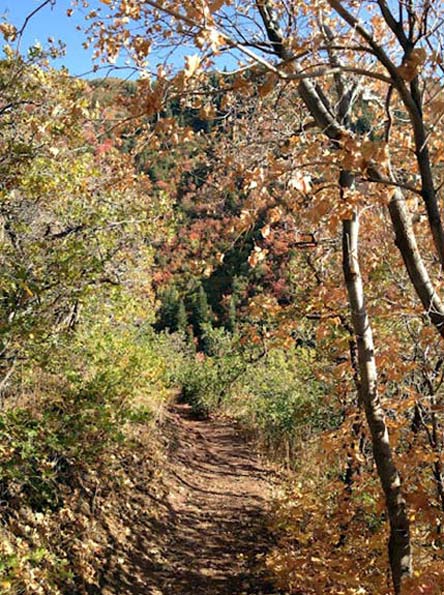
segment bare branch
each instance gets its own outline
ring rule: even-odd
[[[48,5],[55,6],[55,0],[44,0],[40,5],[35,8],[32,12],[28,14],[24,21],[23,25],[17,33],[18,42],[17,45],[17,51],[20,52],[21,43],[23,36],[25,30],[31,19],[41,10]]]

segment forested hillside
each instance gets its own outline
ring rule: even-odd
[[[23,49],[21,23],[1,21],[4,42],[0,68],[0,594],[118,595],[444,594],[444,400],[444,307],[443,302],[444,230],[442,220],[444,90],[442,48],[444,10],[437,0],[316,1],[180,2],[173,0],[73,1],[65,19],[80,10],[86,20],[80,35],[102,61],[112,65],[124,53],[132,70],[128,79],[112,75],[84,80],[52,65],[61,50],[55,41]],[[40,19],[47,1],[30,7],[30,18]]]

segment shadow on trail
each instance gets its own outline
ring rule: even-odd
[[[167,497],[155,502],[148,493],[140,492],[140,497],[145,503],[144,514],[137,517],[128,512],[129,533],[119,563],[106,569],[103,587],[100,592],[106,595],[207,595],[271,594],[275,592],[258,570],[259,559],[270,547],[271,539],[265,528],[269,474],[261,465],[255,452],[228,422],[220,420],[198,420],[193,418],[187,405],[178,405],[172,410],[167,431],[175,434],[171,442],[177,446],[170,453],[168,462],[169,490]],[[162,511],[156,516],[150,508],[150,502],[153,509]]]

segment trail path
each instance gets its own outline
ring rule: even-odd
[[[246,442],[227,420],[195,420],[187,406],[179,405],[174,408],[169,421],[170,451],[168,458],[169,491],[165,498],[161,498],[164,513],[155,522],[148,516],[131,529],[132,537],[125,549],[126,573],[115,571],[102,593],[149,595],[270,595],[275,592],[258,570],[260,557],[271,546],[271,539],[265,528],[265,517],[269,500],[271,474],[262,464],[253,447]]]

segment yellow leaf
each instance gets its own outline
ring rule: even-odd
[[[219,47],[225,43],[225,39],[223,35],[222,35],[214,28],[210,28],[206,33],[206,38],[211,47],[211,48],[214,52],[218,52]]]
[[[0,23],[0,31],[3,35],[6,40],[14,41],[16,37],[17,33],[17,30],[15,26],[9,23]]]
[[[186,78],[190,78],[197,72],[199,68],[201,63],[200,58],[198,55],[193,55],[185,57],[185,67],[184,71]]]
[[[268,220],[270,223],[274,223],[279,222],[282,216],[282,212],[280,208],[279,207],[275,207],[271,209],[270,210],[268,214]]]
[[[261,262],[265,260],[268,250],[264,250],[258,246],[255,246],[254,250],[253,250],[248,259],[248,262],[251,267],[254,267]]]
[[[34,295],[32,291],[29,287],[26,282],[22,282],[22,286],[24,290],[29,297],[33,297]]]
[[[215,118],[217,114],[215,107],[211,105],[207,105],[205,106],[204,106],[200,109],[199,114],[200,118],[204,120],[211,120]]]

